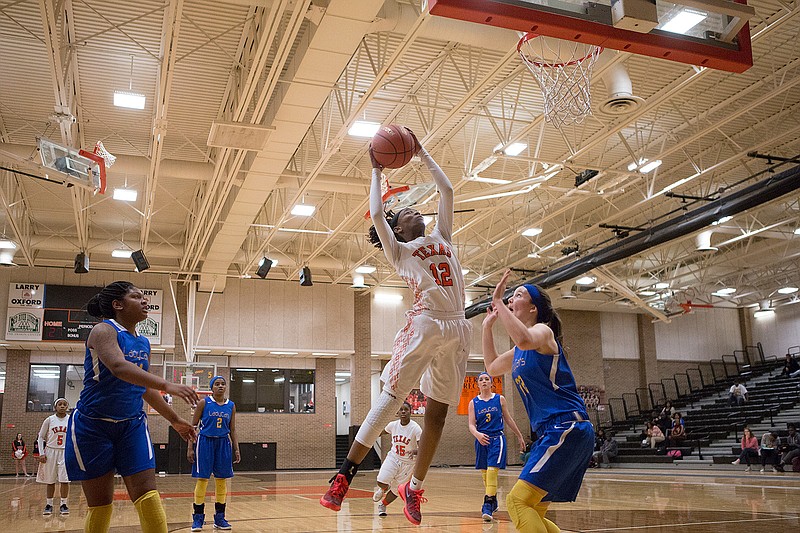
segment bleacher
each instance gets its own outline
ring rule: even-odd
[[[699,367],[688,371],[618,398],[609,400],[605,416],[599,411],[594,424],[614,431],[619,445],[619,456],[612,462],[642,464],[679,462],[686,465],[730,464],[738,455],[733,448],[738,449],[743,427],[749,426],[759,439],[764,432],[771,428],[776,428],[785,435],[787,422],[800,421],[800,380],[778,376],[783,365],[783,358],[765,357],[760,344],[710,362],[705,370]],[[640,433],[646,421],[652,419],[654,408],[659,409],[669,397],[674,408],[684,416],[687,439],[674,448],[663,443],[658,449],[642,448]],[[728,391],[737,378],[747,387],[749,401],[741,406],[729,406]],[[682,457],[676,458],[666,454],[672,450],[680,450]]]

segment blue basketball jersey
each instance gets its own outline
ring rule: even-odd
[[[104,418],[118,420],[138,418],[143,412],[143,403],[142,396],[147,388],[129,383],[114,376],[98,357],[94,357],[87,346],[84,365],[84,387],[81,393],[76,407],[83,415],[93,418]],[[148,372],[149,366],[150,344],[146,337],[132,334],[114,320],[103,321],[117,330],[117,341],[126,360]]]
[[[499,394],[493,393],[491,399],[484,401],[478,396],[472,399],[476,422],[476,430],[489,436],[499,435],[503,431],[504,427],[502,412],[502,407]]]
[[[200,421],[200,428],[199,433],[207,437],[222,437],[227,436],[230,432],[230,423],[234,406],[234,402],[227,398],[222,405],[218,404],[211,396],[206,396],[202,417]]]
[[[532,428],[536,431],[542,423],[559,416],[577,412],[583,419],[588,419],[584,402],[577,390],[575,380],[564,354],[563,349],[559,343],[559,353],[555,355],[544,355],[534,350],[521,350],[515,346],[512,370],[512,376],[528,413]]]

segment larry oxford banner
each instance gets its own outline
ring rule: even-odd
[[[478,373],[473,375],[468,375],[465,377],[457,410],[457,414],[464,415],[468,414],[469,403],[473,398],[479,394],[479,390],[477,382]],[[503,394],[503,384],[502,377],[492,377],[492,392],[499,394]]]

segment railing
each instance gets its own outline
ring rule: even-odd
[[[636,388],[635,391],[640,411],[640,414],[642,411],[647,412],[651,411],[656,408],[651,402],[650,393],[649,388]]]
[[[715,384],[728,379],[726,367],[722,359],[714,359],[709,362],[710,364],[713,379]]]
[[[739,362],[735,354],[733,355],[723,355],[722,360],[725,366],[726,372],[727,377],[738,376],[740,372],[740,367]]]
[[[625,404],[627,411],[628,417],[636,417],[641,416],[642,412],[641,407],[639,403],[638,396],[634,393],[623,393],[622,398]]]
[[[675,382],[677,394],[676,398],[682,396],[690,395],[692,391],[691,388],[691,383],[688,374],[684,373],[676,373],[673,378]]]
[[[627,420],[628,416],[627,408],[625,404],[624,398],[609,398],[609,404],[611,416],[613,422],[618,422]]]
[[[674,377],[672,378],[664,378],[660,380],[664,388],[666,399],[675,399],[679,396],[677,388],[677,383]]]
[[[689,379],[689,387],[692,392],[696,392],[702,390],[705,386],[705,384],[702,372],[699,366],[696,368],[690,368],[686,370],[687,379]]]
[[[765,363],[763,352],[762,347],[761,349],[760,344],[756,346],[746,346],[745,349],[748,355],[749,360],[751,365],[760,365]]]
[[[663,383],[648,383],[648,389],[650,398],[650,402],[653,409],[660,405],[664,405],[667,399],[666,391],[664,387]]]

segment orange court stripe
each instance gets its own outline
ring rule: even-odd
[[[252,496],[275,495],[283,495],[320,496],[326,492],[329,486],[296,486],[294,487],[278,487],[259,490],[227,492],[228,496]],[[350,489],[347,494],[347,498],[372,498],[372,492],[358,489]],[[176,492],[174,493],[160,493],[161,498],[194,498],[194,492]],[[114,500],[129,500],[128,492],[124,491],[115,491]],[[207,491],[205,496],[213,496],[216,494],[212,491]]]

